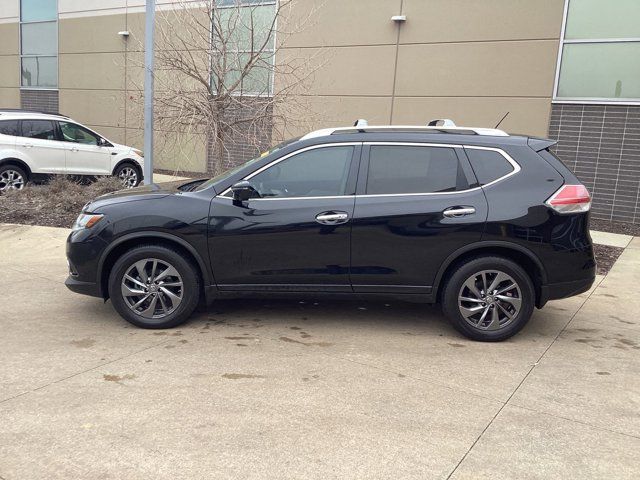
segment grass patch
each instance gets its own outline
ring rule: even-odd
[[[41,185],[27,185],[23,190],[13,190],[0,195],[0,223],[10,223],[70,228],[84,205],[98,196],[118,190],[122,188],[118,179],[113,177],[102,177],[91,183],[73,181],[67,177],[56,176],[49,183]]]

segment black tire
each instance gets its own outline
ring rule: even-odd
[[[7,164],[0,166],[0,192],[10,189],[21,189],[25,187],[28,181],[28,175],[23,168],[10,164]],[[17,181],[21,182],[19,184],[13,183]]]
[[[109,278],[109,294],[115,309],[125,320],[141,328],[156,329],[172,328],[185,322],[197,307],[200,296],[200,279],[197,267],[188,259],[174,249],[159,245],[149,244],[136,247],[126,252],[117,260],[112,269]],[[173,267],[178,273],[183,285],[177,290],[181,295],[181,300],[175,309],[166,315],[159,318],[146,318],[131,308],[122,291],[122,284],[124,276],[136,263],[146,259],[159,260]],[[153,295],[162,296],[158,293]]]
[[[532,315],[535,303],[535,292],[532,280],[522,267],[507,258],[495,256],[484,256],[473,258],[458,266],[448,278],[444,287],[442,302],[443,311],[457,330],[464,335],[474,340],[491,342],[504,340],[514,335],[524,327]],[[509,275],[518,287],[504,294],[499,298],[509,297],[507,302],[500,300],[490,294],[479,298],[487,298],[490,302],[464,302],[464,298],[470,297],[478,298],[470,293],[469,286],[462,290],[465,283],[476,275],[480,275],[478,283],[471,281],[475,287],[482,284],[482,271],[493,271]],[[461,311],[461,306],[471,307],[467,313],[472,309],[479,312],[467,320]],[[494,323],[492,319],[494,309],[498,317],[502,316],[504,322],[502,327],[500,317]],[[487,309],[487,317],[480,323],[480,319],[485,309]],[[507,287],[511,284],[506,280],[501,284]],[[519,309],[517,312],[514,304],[519,301]],[[497,278],[490,273],[487,278]],[[459,306],[459,296],[464,297]],[[516,312],[511,318],[506,314]],[[487,329],[493,324],[495,329]],[[480,327],[472,325],[475,321]],[[484,294],[484,290],[476,289]]]
[[[130,161],[126,161],[126,162],[119,164],[114,171],[113,176],[120,179],[123,184],[123,188],[133,188],[139,185],[141,181],[142,175],[140,169],[137,165]],[[123,176],[124,173],[128,173],[133,171],[135,174],[135,180],[131,181],[130,176],[128,175]]]

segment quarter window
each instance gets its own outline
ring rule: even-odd
[[[16,120],[6,120],[4,121],[0,121],[0,134],[16,136],[19,134],[18,121]]]
[[[449,192],[468,188],[468,184],[455,151],[451,148],[441,147],[406,146],[381,146],[370,146],[370,155],[366,194],[392,194]]]
[[[337,146],[335,147],[324,147],[310,150],[300,153],[281,161],[249,179],[251,183],[258,191],[262,197],[303,197],[326,196],[339,196],[345,194],[353,150],[354,146]]]
[[[497,152],[491,150],[471,149],[467,148],[465,150],[480,185],[485,185],[512,172],[514,169],[504,156]]]
[[[98,136],[86,129],[74,123],[63,122],[59,122],[63,140],[69,142],[92,145],[98,145]]]
[[[43,120],[22,120],[22,136],[25,137],[37,139],[56,140],[55,129],[53,121]]]

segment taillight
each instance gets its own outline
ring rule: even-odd
[[[591,204],[591,198],[589,193],[584,185],[564,185],[549,198],[545,203],[558,212],[563,214],[585,212],[589,211]]]

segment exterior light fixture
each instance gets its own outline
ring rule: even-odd
[[[392,21],[400,23],[401,22],[405,22],[407,18],[406,19],[406,15],[394,15],[396,16],[392,16],[391,19]]]

